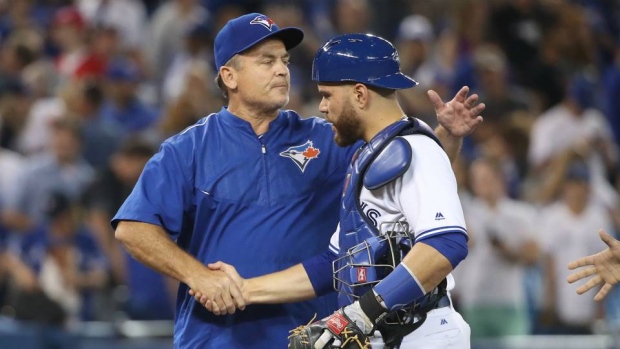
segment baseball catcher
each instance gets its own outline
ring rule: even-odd
[[[334,125],[336,142],[344,147],[362,138],[366,143],[356,153],[349,168],[341,205],[339,229],[331,239],[333,287],[338,291],[341,308],[329,317],[291,331],[288,348],[300,349],[339,348],[409,348],[450,347],[456,344],[460,348],[469,346],[469,328],[457,312],[452,308],[447,289],[453,287],[453,279],[449,273],[467,254],[467,236],[462,212],[450,163],[437,137],[426,124],[415,118],[404,116],[396,100],[394,91],[415,86],[416,82],[400,72],[398,55],[392,44],[382,38],[365,34],[347,34],[333,38],[317,52],[313,65],[313,80],[318,82],[319,92],[323,97],[319,108]],[[457,328],[457,338],[451,338],[443,343],[427,342],[426,335],[448,329],[448,324]],[[313,263],[304,262],[304,266],[314,286],[321,283],[314,278]],[[473,103],[476,97],[463,100],[465,105]],[[413,331],[420,328],[418,337]]]

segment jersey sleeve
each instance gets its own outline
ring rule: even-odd
[[[330,251],[337,255],[339,252],[339,238],[340,224],[338,224],[336,231],[335,231],[330,239],[329,248]]]
[[[161,147],[158,153],[149,160],[133,190],[112,220],[112,225],[115,229],[119,221],[136,221],[158,225],[164,228],[173,239],[177,238],[182,228],[185,215],[191,206],[193,191],[191,170],[191,155],[192,149],[185,149],[178,143],[166,141]]]
[[[436,235],[456,232],[467,235],[463,212],[458,195],[456,180],[449,160],[445,152],[431,138],[421,135],[406,136],[412,147],[412,160],[409,168],[402,177],[395,181],[395,201],[399,208],[400,212],[403,212],[417,241]]]

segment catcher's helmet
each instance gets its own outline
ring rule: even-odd
[[[319,82],[356,82],[378,87],[397,90],[410,88],[416,86],[418,82],[400,72],[400,64],[397,49],[388,41],[373,34],[346,34],[335,37],[322,46],[316,54],[313,62],[312,75],[313,80]]]

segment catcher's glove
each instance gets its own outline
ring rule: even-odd
[[[290,331],[288,349],[315,349],[330,348],[353,349],[370,349],[371,347],[369,339],[357,325],[340,309],[330,316],[316,322],[306,325],[300,326]]]

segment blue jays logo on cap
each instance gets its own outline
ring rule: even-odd
[[[250,22],[250,24],[258,24],[263,26],[269,30],[271,31],[273,26],[275,23],[274,21],[266,16],[262,15],[259,15]]]
[[[301,145],[291,147],[287,149],[279,154],[281,156],[290,158],[299,168],[303,173],[309,162],[313,159],[317,158],[320,153],[319,149],[314,147],[312,141],[308,140],[307,142]]]
[[[217,34],[214,41],[214,55],[217,71],[235,55],[240,53],[267,39],[271,38],[280,39],[284,44],[287,51],[298,45],[303,40],[303,31],[295,27],[279,28],[275,22],[264,14],[256,13],[250,13],[230,20]]]

